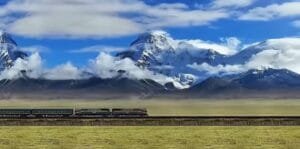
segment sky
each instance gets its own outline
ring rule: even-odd
[[[89,60],[97,57],[101,51],[105,52],[126,50],[131,42],[141,33],[151,30],[163,30],[167,32],[175,39],[198,39],[221,44],[225,39],[232,38],[238,39],[244,45],[275,38],[292,37],[296,37],[300,36],[300,0],[158,0],[147,0],[143,1],[137,0],[0,0],[0,28],[11,34],[22,50],[30,52],[38,51],[42,57],[46,66],[51,67],[64,63],[69,62],[77,66],[81,66],[86,65]]]

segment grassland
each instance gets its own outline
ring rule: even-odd
[[[140,149],[147,148],[178,148],[182,149],[189,148],[234,148],[238,149],[249,148],[268,148],[297,149],[300,145],[300,127],[294,126],[274,127],[268,126],[208,126],[180,127],[175,126],[171,127],[163,126],[129,126],[115,127],[111,126],[91,127],[85,126],[77,127],[61,126],[57,127],[45,126],[4,126],[0,128],[0,148],[14,148],[18,149],[35,148],[39,149],[44,148],[84,149],[97,148],[136,148]],[[0,100],[0,107],[15,107],[24,108],[47,107],[77,108],[84,107],[92,108],[95,107],[109,107],[107,108],[120,107],[126,108],[135,107],[143,107],[148,109],[150,115],[300,115],[300,100],[228,100],[139,100],[135,99],[121,100],[29,100],[13,100]]]
[[[254,99],[245,100],[201,100],[184,100],[186,99],[178,100],[139,100],[135,99],[113,100],[48,100],[11,100],[0,100],[0,107],[21,107],[25,108],[44,107],[65,107],[71,108],[75,107],[77,108],[84,107],[88,108],[105,107],[109,108],[118,107],[125,108],[136,107],[134,108],[140,107],[147,108],[150,115],[206,115],[204,116],[213,115],[296,115],[300,115],[300,99],[270,100],[260,99],[252,100]]]
[[[35,148],[39,149],[44,148],[85,149],[96,148],[126,148],[131,149],[136,148],[140,149],[147,148],[178,148],[183,149],[187,148],[191,149],[195,148],[235,148],[239,149],[246,148],[272,148],[297,149],[300,145],[300,127],[264,127],[252,126],[246,127],[242,126],[236,127],[219,127],[215,126],[201,127],[36,127],[31,126],[27,127],[0,127],[0,149],[10,148],[14,148],[18,149]]]

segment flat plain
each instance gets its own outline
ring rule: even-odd
[[[142,100],[136,99],[132,99],[100,100],[102,99],[94,100],[85,100],[81,99],[73,100],[23,100],[9,99],[5,100],[0,100],[0,108],[59,108],[147,108],[149,114],[153,116],[208,116],[215,115],[213,116],[222,115],[243,115],[260,116],[264,115],[295,116],[300,116],[300,99],[286,99],[278,100],[266,99],[247,99],[239,100],[235,99],[229,100],[184,100],[186,99],[178,100],[163,99],[157,100],[152,99]]]
[[[249,148],[258,148],[265,149],[267,148],[298,149],[300,145],[300,126],[0,126],[0,148],[32,149],[49,148],[79,149],[102,148],[108,149],[113,148],[124,149],[140,148],[138,149],[149,148],[181,148],[179,149],[188,148],[192,149],[205,148],[234,148],[238,149]],[[111,108],[118,107],[125,108],[140,107],[147,108],[150,115],[157,116],[167,115],[180,116],[238,115],[273,115],[286,116],[284,115],[296,116],[300,116],[300,100],[295,99],[275,100],[254,99],[248,100],[149,100],[140,100],[136,99],[118,100],[21,100],[0,100],[0,108],[34,108],[38,107],[57,108],[95,108],[104,107]]]
[[[170,126],[166,127],[160,126],[146,126],[138,127],[134,126],[112,127],[52,127],[48,126],[44,127],[23,126],[21,127],[0,127],[0,148],[32,149],[51,148],[78,149],[103,148],[107,149],[114,148],[127,149],[139,148],[137,149],[150,148],[174,148],[183,149],[187,148],[191,149],[206,148],[235,148],[239,149],[246,148],[259,148],[264,149],[268,148],[297,149],[300,145],[300,127],[280,127],[258,126],[212,126],[190,127],[184,127]]]

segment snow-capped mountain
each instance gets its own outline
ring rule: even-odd
[[[139,66],[144,67],[152,67],[154,66],[167,64],[171,62],[175,53],[175,48],[172,39],[168,38],[165,32],[150,32],[149,33],[145,33],[139,36],[136,40],[131,43],[130,48],[132,52],[131,58],[136,61]]]
[[[295,95],[300,88],[300,69],[298,66],[300,58],[300,38],[290,38],[272,39],[259,43],[254,44],[234,54],[230,55],[222,52],[216,44],[200,41],[181,40],[173,39],[167,32],[157,31],[151,31],[141,35],[131,43],[127,51],[121,52],[115,56],[107,54],[100,54],[95,60],[90,62],[93,67],[86,69],[81,69],[69,64],[69,65],[58,67],[50,71],[30,71],[33,67],[29,67],[25,70],[21,69],[5,69],[14,71],[1,74],[13,74],[17,71],[22,74],[13,79],[3,79],[1,84],[0,91],[8,92],[21,91],[26,90],[27,84],[31,84],[33,88],[47,90],[53,90],[58,89],[62,91],[75,90],[83,90],[88,93],[92,86],[93,93],[105,91],[114,92],[123,92],[121,88],[125,87],[124,92],[138,92],[142,94],[152,93],[156,94],[165,93],[169,93],[173,94],[180,89],[186,95],[190,94],[203,97],[209,95],[220,93],[221,96],[225,94],[230,95],[240,94],[241,96],[246,95],[252,96],[251,92],[262,96],[259,92],[271,91],[270,94],[277,95],[272,91],[283,91],[280,95]],[[31,63],[18,61],[14,66],[19,66],[16,64],[34,64],[40,57],[31,57],[25,58],[26,54],[18,50],[16,42],[6,33],[1,33],[0,40],[0,58],[1,69],[10,68],[14,63],[17,58],[23,58],[24,61],[32,60]],[[66,78],[58,77],[63,73]],[[68,80],[71,73],[75,76]],[[31,72],[34,75],[27,75]],[[62,67],[64,71],[60,71]]]
[[[298,69],[296,60],[300,59],[299,54],[292,54],[300,48],[300,38],[290,38],[270,39],[263,42],[253,44],[242,50],[241,51],[231,55],[220,53],[217,46],[206,46],[202,43],[198,44],[185,40],[177,40],[172,38],[168,33],[161,31],[150,31],[139,36],[135,41],[131,43],[128,51],[122,52],[116,55],[122,58],[128,57],[135,61],[137,65],[143,69],[148,69],[157,73],[160,73],[173,78],[178,82],[186,86],[191,86],[204,80],[212,76],[221,76],[230,74],[241,73],[251,69],[263,69],[268,68],[281,69],[286,68],[300,73],[300,68]]]
[[[10,35],[5,32],[1,31],[0,32],[0,70],[2,70],[6,68],[8,68],[12,66],[14,61],[18,58],[24,58],[28,55],[27,54],[18,50],[16,42],[10,37]]]
[[[235,76],[227,77],[227,78],[233,81],[242,85],[243,85],[243,87],[255,89],[281,88],[300,87],[300,75],[296,73],[286,69],[277,69],[267,68],[269,69],[261,70],[250,70],[244,73],[233,75]]]
[[[122,52],[116,55],[122,58],[130,58],[134,60],[139,67],[148,69],[152,71],[166,75],[172,77],[179,82],[184,85],[189,86],[196,82],[200,78],[202,78],[198,71],[188,67],[188,64],[199,63],[206,63],[214,65],[219,64],[224,59],[225,55],[219,53],[213,49],[209,49],[201,48],[197,47],[190,43],[186,41],[175,40],[168,35],[168,33],[161,31],[152,31],[143,34],[138,37],[135,41],[131,43],[128,51]]]
[[[290,71],[286,69],[274,69],[271,68],[263,70],[250,70],[246,72],[238,74],[228,76],[218,77],[211,77],[200,83],[186,90],[187,93],[193,94],[197,96],[216,97],[237,98],[258,97],[256,98],[268,97],[283,98],[296,97],[300,97],[300,95],[298,92],[300,88],[300,75],[294,72]]]

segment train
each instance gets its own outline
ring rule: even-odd
[[[106,118],[123,117],[147,117],[148,115],[147,109],[143,108],[111,108],[113,109],[107,108],[78,108],[80,109],[72,108],[46,108],[48,109],[41,108],[27,109],[7,108],[1,109],[0,107],[0,118],[66,118],[70,117],[71,118],[85,118],[85,117],[89,118],[95,117],[93,118],[100,117]]]

